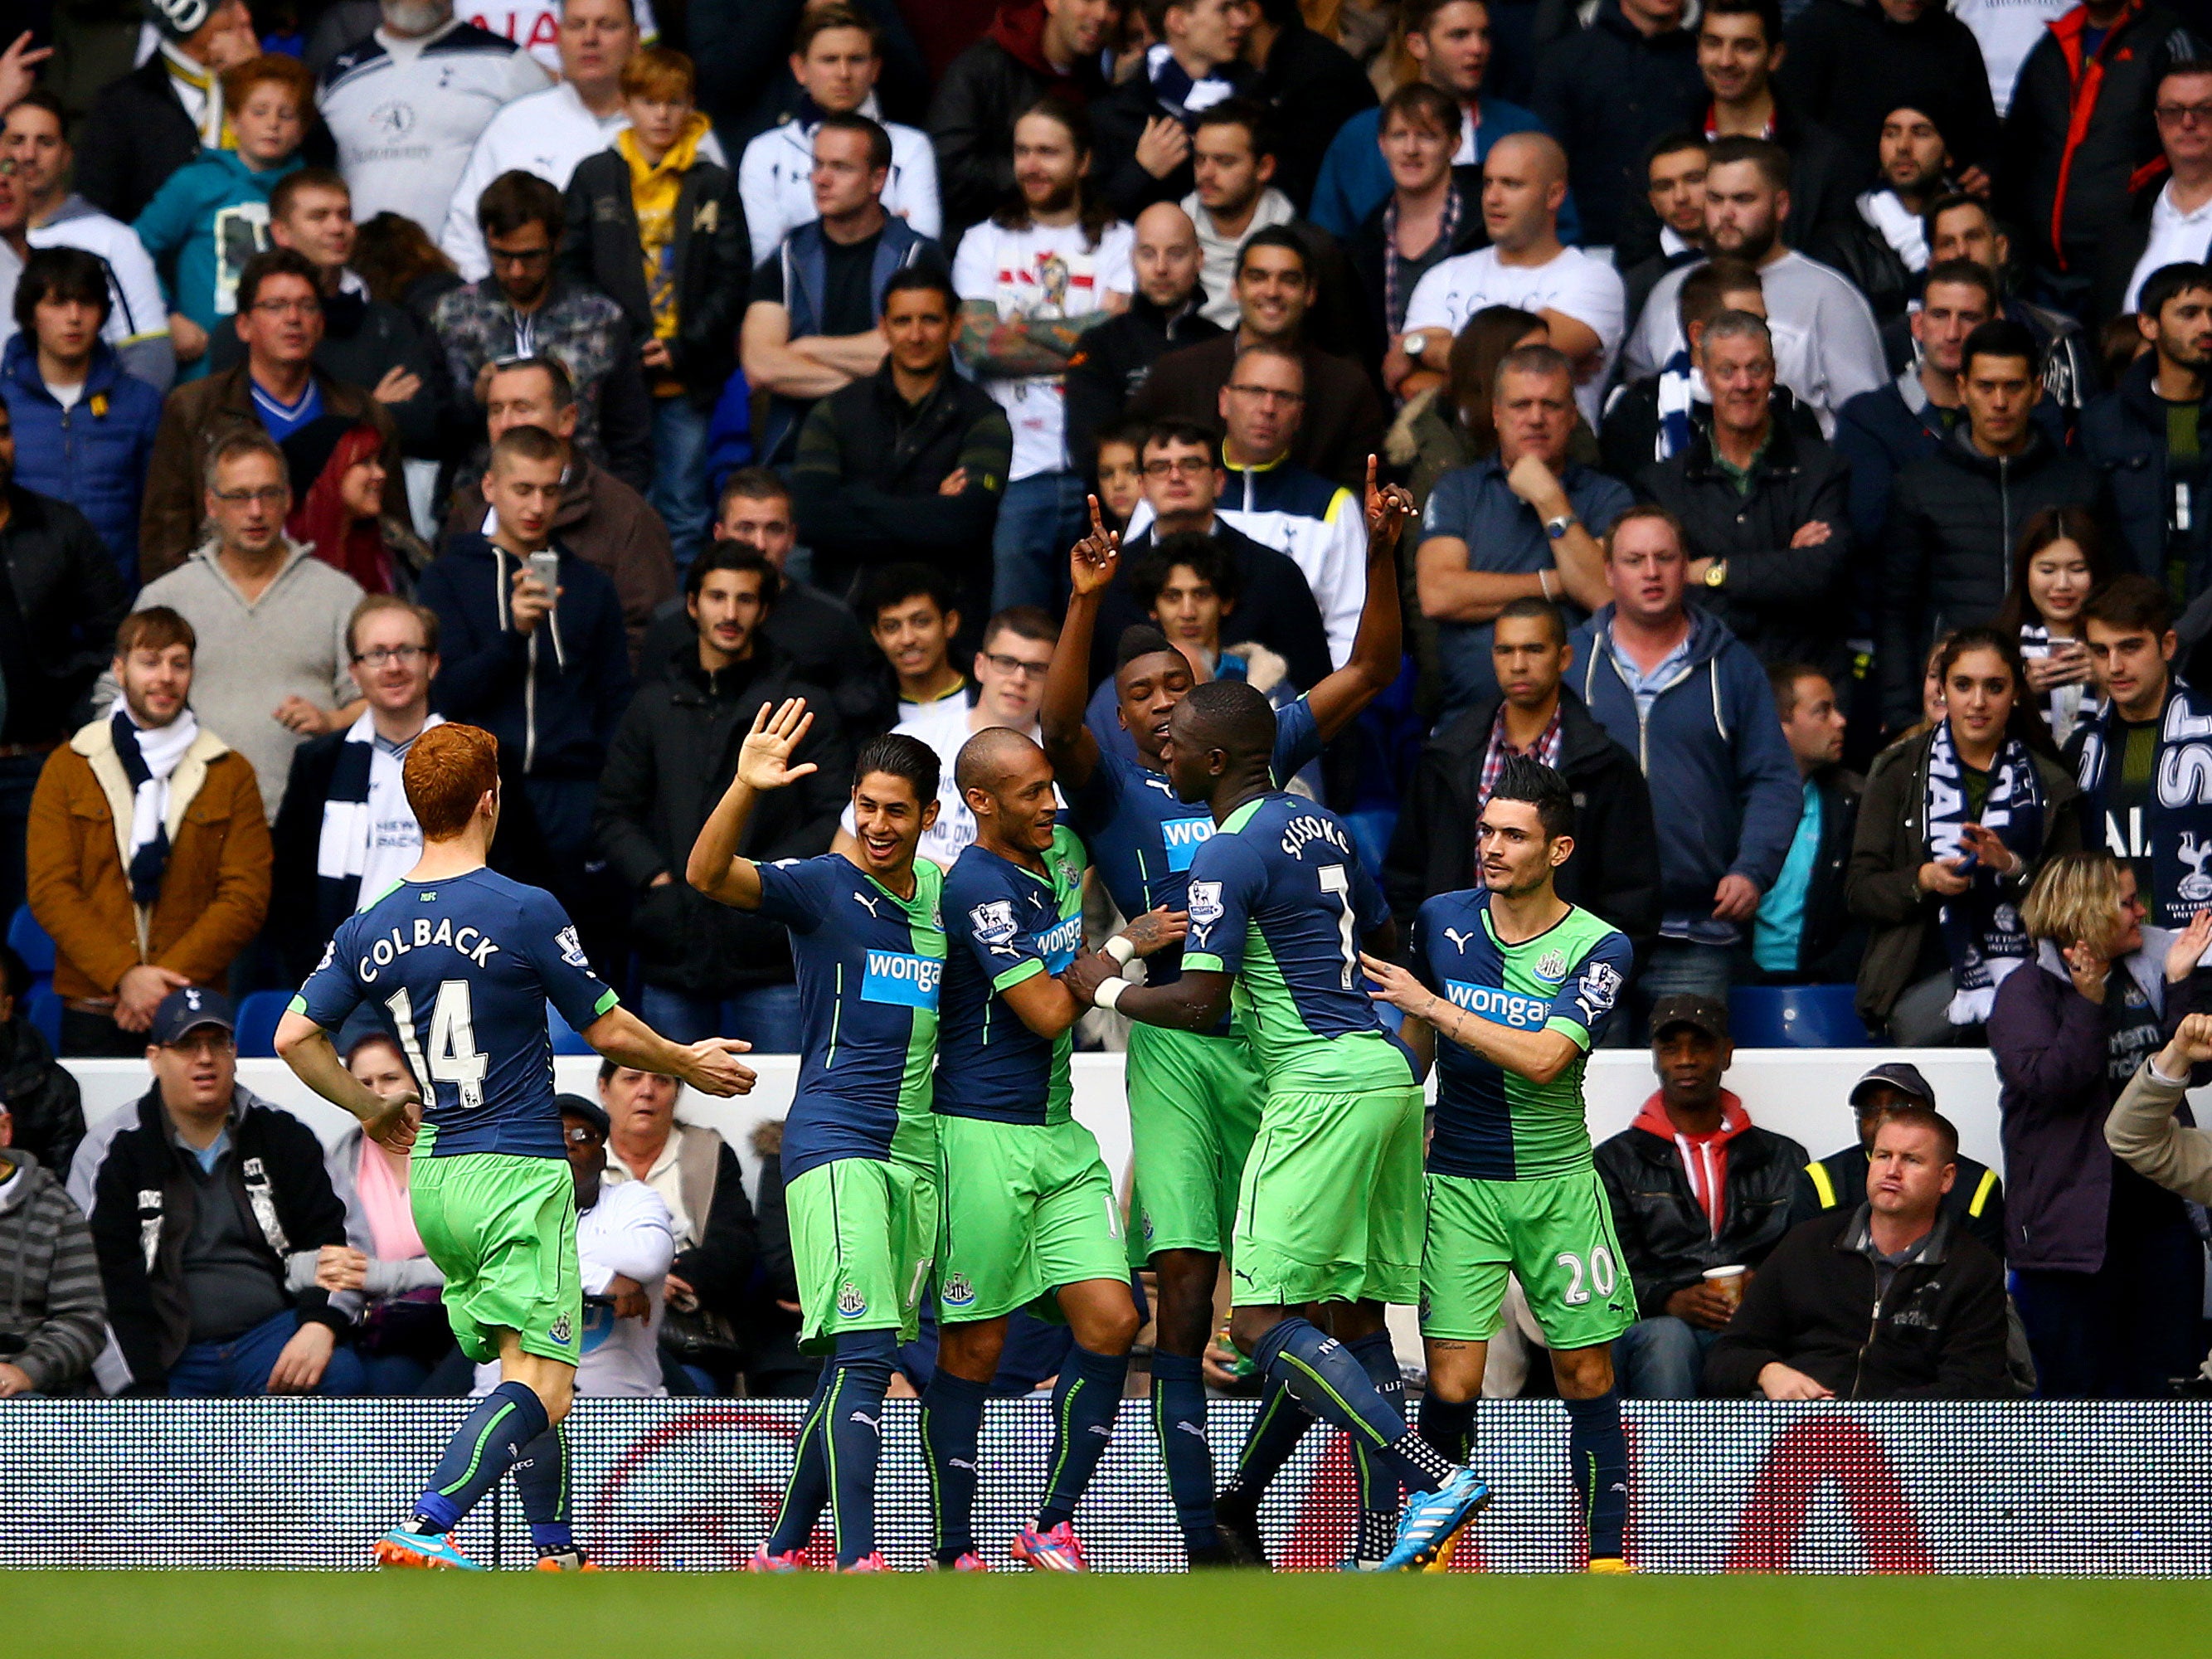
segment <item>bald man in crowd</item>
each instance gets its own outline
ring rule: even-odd
[[[1470,317],[1488,306],[1511,305],[1543,317],[1550,331],[1549,343],[1574,362],[1578,405],[1595,425],[1601,389],[1625,329],[1625,289],[1611,264],[1561,244],[1558,219],[1567,192],[1568,159],[1558,142],[1540,132],[1522,132],[1502,137],[1492,146],[1483,165],[1482,214],[1491,246],[1445,260],[1420,278],[1407,305],[1405,332],[1395,340],[1384,363],[1385,384],[1403,398],[1443,381],[1452,340]]]
[[[1209,297],[1200,283],[1201,251],[1194,224],[1181,206],[1166,201],[1147,208],[1135,219],[1132,259],[1136,290],[1127,311],[1086,333],[1082,351],[1068,364],[1065,383],[1067,445],[1072,465],[1088,472],[1096,460],[1097,433],[1121,417],[1129,399],[1164,353],[1218,337],[1224,330],[1200,313]]]

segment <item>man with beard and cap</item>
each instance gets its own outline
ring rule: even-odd
[[[1903,315],[1930,260],[1924,214],[1930,204],[1948,191],[1952,158],[1945,132],[1948,112],[1923,107],[1930,99],[1917,103],[1900,102],[1885,115],[1879,137],[1877,183],[1855,198],[1850,216],[1826,227],[1810,246],[1812,256],[1841,271],[1868,299],[1881,322]]]

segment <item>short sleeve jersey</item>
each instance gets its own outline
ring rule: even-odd
[[[789,928],[802,1020],[801,1066],[782,1144],[786,1180],[842,1158],[934,1164],[936,1139],[931,1112],[931,1064],[936,1044],[946,942],[939,912],[943,872],[926,860],[916,860],[914,896],[902,900],[840,854],[758,866],[763,894],[759,914]]]
[[[492,1153],[558,1158],[565,1156],[553,1085],[553,1058],[544,1009],[549,1002],[579,1032],[618,1003],[617,994],[593,974],[568,916],[551,895],[483,869],[434,882],[400,881],[378,902],[341,923],[291,1007],[331,1032],[362,1003],[374,1002],[389,1014],[424,1102],[424,1138],[432,1156]]]
[[[1413,1083],[1409,1056],[1381,1024],[1358,963],[1358,939],[1386,918],[1387,909],[1341,822],[1325,808],[1302,798],[1272,792],[1240,805],[1199,849],[1189,869],[1187,900],[1189,920],[1182,969],[1234,974],[1234,1004],[1270,1091],[1356,1091]]]
[[[1578,906],[1530,940],[1508,945],[1498,937],[1486,890],[1448,891],[1426,900],[1417,915],[1411,944],[1417,975],[1433,994],[1480,1018],[1518,1030],[1553,1030],[1568,1037],[1582,1051],[1550,1084],[1540,1084],[1510,1072],[1440,1035],[1437,1042],[1438,1095],[1429,1165],[1433,1173],[1489,1180],[1545,1179],[1588,1170],[1592,1159],[1583,1089],[1587,1053],[1601,1036],[1632,968],[1632,948],[1624,933]]]
[[[1072,963],[1082,944],[1081,883],[1087,860],[1082,842],[1061,825],[1042,856],[1047,873],[1041,875],[975,843],[965,849],[945,879],[944,913],[949,941],[935,1087],[935,1109],[939,1114],[1028,1125],[1057,1124],[1070,1115],[1072,1030],[1049,1041],[1033,1033],[1004,1002],[1002,993],[1039,974],[1058,975]]]
[[[1100,877],[1121,914],[1133,919],[1160,905],[1183,910],[1188,872],[1199,848],[1215,834],[1215,826],[1207,806],[1180,800],[1165,775],[1102,745],[1098,764],[1072,802],[1072,814],[1095,859]],[[1319,755],[1323,744],[1307,698],[1302,696],[1277,711],[1277,735],[1272,772],[1279,787]],[[1181,976],[1182,951],[1173,946],[1146,957],[1146,983],[1154,987],[1171,983]]]

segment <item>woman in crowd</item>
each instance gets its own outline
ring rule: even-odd
[[[429,329],[438,301],[449,291],[464,284],[453,264],[418,224],[400,214],[387,210],[372,216],[358,228],[352,266],[368,288],[372,297],[408,310],[423,327]]]
[[[1524,345],[1549,344],[1549,328],[1542,318],[1517,307],[1497,304],[1478,310],[1462,328],[1449,355],[1447,383],[1409,399],[1388,436],[1388,460],[1410,469],[1409,483],[1417,500],[1425,502],[1438,478],[1448,471],[1470,465],[1493,453],[1498,446],[1491,397],[1497,364],[1507,352]],[[1578,422],[1577,443],[1585,436]],[[1577,453],[1577,459],[1595,459]]]
[[[1997,993],[1987,1030],[2000,1080],[2008,1261],[2016,1273],[2015,1296],[2045,1397],[2165,1398],[2203,1359],[2203,1252],[2183,1201],[2119,1162],[2106,1146],[2106,1119],[2125,1084],[2190,1014],[2212,1005],[2212,984],[2197,965],[2212,943],[2212,911],[2202,911],[2178,934],[2144,926],[2134,872],[2104,852],[2070,854],[2051,860],[2021,906],[2021,921],[2036,949],[2033,964],[2010,975]]]
[[[2094,685],[2087,648],[2081,637],[2079,614],[2090,592],[2114,573],[2106,544],[2090,513],[2081,507],[2060,507],[2041,510],[2029,520],[2021,536],[2005,601],[1999,613],[1997,627],[2018,638],[2030,693],[2039,704],[2054,742],[2063,748],[2075,728],[2102,713],[2103,701]]]
[[[2025,690],[2025,671],[2013,635],[1991,627],[1954,634],[1936,659],[1945,701],[1944,715],[1921,735],[1901,739],[1879,756],[1869,770],[1846,878],[1847,907],[1871,929],[1857,981],[1858,1012],[1902,1046],[1928,1046],[1977,1041],[1999,984],[2029,957],[2031,945],[2021,928],[2016,907],[2040,860],[2079,848],[2078,787],[2059,763],[2044,720]]]
[[[286,532],[327,563],[351,576],[367,593],[410,592],[431,555],[409,526],[382,512],[386,469],[380,459],[382,440],[373,426],[326,416],[292,433],[282,444],[292,480],[294,507],[286,523]]]
[[[433,1370],[456,1349],[441,1299],[442,1273],[428,1258],[414,1224],[410,1204],[408,1155],[392,1152],[350,1127],[325,1157],[333,1188],[347,1210],[349,1243],[292,1257],[289,1275],[295,1290],[314,1282],[332,1291],[361,1291],[368,1303],[356,1341],[367,1379],[366,1394],[387,1396],[422,1394]],[[382,1032],[360,1036],[347,1051],[346,1067],[363,1085],[386,1097],[417,1086],[395,1041]]]

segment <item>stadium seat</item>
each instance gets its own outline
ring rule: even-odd
[[[588,1055],[595,1053],[587,1042],[568,1024],[553,1006],[548,1002],[546,1008],[547,1024],[553,1054],[557,1056]]]
[[[251,993],[238,1004],[236,1041],[238,1055],[247,1058],[275,1057],[273,1041],[277,1024],[295,994],[289,990],[274,989]]]
[[[32,1024],[46,1040],[50,1049],[58,1054],[60,1047],[60,1033],[63,1006],[61,1000],[47,981],[40,981],[33,988],[27,1000],[27,1014]]]
[[[54,970],[56,954],[53,941],[33,915],[27,902],[19,906],[12,916],[7,933],[7,943],[21,957],[35,978],[49,979]]]
[[[1869,1039],[1854,1006],[1855,987],[1849,984],[1788,987],[1736,987],[1729,995],[1731,1035],[1736,1046],[1753,1048],[1854,1048],[1869,1046]]]

